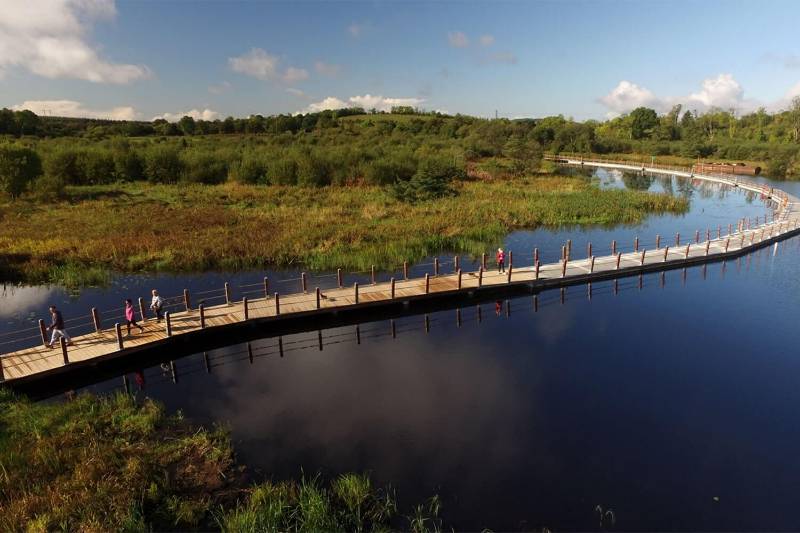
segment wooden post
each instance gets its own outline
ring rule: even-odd
[[[710,244],[710,240],[707,240],[706,242],[705,251],[705,255],[708,256],[709,254]]]
[[[642,252],[641,256],[640,265],[644,265],[645,261],[646,249],[643,249]]]
[[[145,310],[144,302],[143,298],[139,297],[138,300],[140,316],[141,321],[144,322],[148,319],[146,317]]]
[[[338,288],[342,288],[343,286],[343,280],[342,269],[338,267],[337,272],[337,284]]]
[[[439,276],[439,260],[437,256],[435,259],[434,257],[434,276]]]
[[[42,342],[44,346],[44,347],[48,347],[49,345],[47,338],[47,330],[45,325],[44,320],[40,319],[38,321],[40,332]]]
[[[699,230],[696,230],[695,235],[695,243],[699,243],[700,239],[700,234]]]
[[[307,276],[306,272],[302,272],[301,275],[301,287],[303,294],[307,293]]]
[[[198,307],[199,312],[200,326],[201,329],[205,329],[205,319],[204,304],[200,304]]]
[[[64,366],[68,365],[70,361],[69,361],[67,348],[67,344],[64,338],[62,336],[60,339],[60,345],[62,353],[63,360]]]
[[[587,245],[587,258],[591,258],[592,256],[592,245],[590,241]]]
[[[395,279],[393,276],[390,281],[391,287],[391,299],[395,299]]]
[[[425,276],[425,294],[429,294],[430,286],[430,277],[428,273],[426,273]]]
[[[269,282],[268,277],[264,277],[263,280],[264,296],[265,300],[269,298]]]
[[[616,255],[617,253],[617,245],[616,240],[612,240],[611,247],[611,251],[612,255]]]
[[[183,292],[183,298],[186,312],[187,310],[188,312],[191,308],[190,294],[188,289],[184,289]]]
[[[571,251],[572,243],[571,239],[568,239],[566,245],[566,257],[568,261],[569,259],[569,258],[571,255]]]
[[[690,249],[690,245],[687,245],[685,251],[685,259],[688,259],[689,257]]]
[[[513,266],[513,251],[509,250],[508,255],[508,261],[509,271]]]
[[[101,332],[101,323],[99,315],[99,313],[96,307],[92,307],[91,309],[91,313],[93,321],[94,326],[97,333]]]
[[[658,235],[656,237],[656,249],[660,249],[661,237],[662,236]]]
[[[168,311],[164,314],[165,320],[166,333],[167,337],[171,337],[172,335],[171,320],[170,312]]]
[[[717,231],[717,239],[720,239],[721,237],[721,226],[718,226]]]
[[[226,300],[226,304],[230,305],[231,303],[231,295],[230,284],[227,282],[225,282],[224,287],[225,296]]]
[[[535,247],[534,250],[533,258],[534,260],[534,264],[538,263],[539,261],[539,251],[538,247]]]
[[[675,246],[680,246],[680,233],[676,233],[675,244]]]
[[[709,241],[711,237],[711,233],[709,228],[707,228],[706,235],[706,241]]]
[[[478,283],[478,287],[481,287],[482,285],[483,274],[484,270],[482,266],[479,269]]]
[[[730,238],[728,237],[725,244],[725,250],[726,254],[728,252],[728,248],[730,243]]]
[[[249,319],[249,310],[248,299],[247,297],[243,297],[242,301],[244,318],[245,321]]]
[[[561,261],[565,261],[567,257],[566,246],[564,245],[562,245],[561,252]]]
[[[729,224],[728,227],[728,235],[729,237],[732,233],[732,224]]]
[[[462,270],[459,268],[457,271],[457,286],[458,290],[461,290],[462,286]]]
[[[481,262],[481,266],[483,270],[486,270],[487,262],[487,260],[486,253],[483,253],[482,256]]]
[[[355,282],[354,285],[354,292],[355,304],[358,304],[359,302],[359,287],[358,282]]]
[[[316,309],[320,309],[321,307],[321,297],[320,288],[316,286],[315,290],[316,304]]]
[[[666,248],[665,246],[663,257],[663,262],[666,262],[668,258],[669,248],[669,246],[667,246]]]
[[[405,280],[408,280],[408,264],[405,260],[403,263],[403,275]]]
[[[375,285],[376,283],[375,266],[373,265],[371,265],[371,281],[372,285]]]
[[[511,282],[513,266],[510,262],[507,272],[507,283],[509,283]]]
[[[568,260],[564,259],[562,261],[562,268],[561,276],[563,279],[566,275],[567,265],[567,261]]]
[[[275,291],[274,295],[276,316],[280,316],[280,300],[279,293]]]
[[[460,260],[458,255],[457,255],[455,256],[454,257],[454,272],[456,272],[460,270]]]
[[[115,327],[114,325],[119,350],[123,350],[124,348],[123,343],[123,339],[121,331],[121,327],[119,323],[115,323]]]
[[[639,238],[637,235],[634,240],[634,251],[637,252],[639,251]]]
[[[742,248],[744,247],[744,243],[745,237],[743,233],[741,236],[740,248]]]
[[[622,253],[618,253],[616,256],[616,270],[619,270],[620,266],[621,258]]]
[[[590,273],[593,273],[595,261],[595,257],[593,256],[591,256],[590,261]]]

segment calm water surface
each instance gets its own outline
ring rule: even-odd
[[[318,331],[282,337],[283,358],[276,338],[254,341],[252,363],[244,343],[176,360],[176,377],[159,367],[143,369],[144,383],[132,386],[136,394],[154,397],[198,422],[228,424],[241,460],[260,474],[281,478],[312,472],[370,471],[376,483],[394,485],[405,507],[435,493],[442,497],[444,518],[455,529],[599,529],[595,506],[614,509],[617,529],[787,530],[800,528],[800,462],[794,457],[800,445],[799,403],[800,285],[797,279],[800,239],[796,238],[736,260],[701,267],[593,284],[591,299],[585,286],[531,296],[461,308],[432,314],[411,317],[395,320],[395,338],[386,320],[323,331],[320,351]],[[653,216],[640,226],[512,233],[504,244],[521,256],[537,245],[548,260],[556,259],[565,238],[573,238],[573,250],[583,250],[590,240],[597,250],[615,238],[629,248],[637,234],[650,249],[656,234],[675,236],[734,222],[739,213],[762,217],[768,210],[758,198],[711,187],[693,187],[675,179],[633,185],[690,196],[692,208],[689,214]],[[142,295],[153,285],[175,294],[186,285],[198,293],[230,280],[235,287],[260,280],[261,272],[235,275],[123,277],[106,289],[85,290],[77,299],[49,287],[7,289],[0,301],[0,318],[6,331],[39,315],[53,299],[75,315],[94,305],[102,309],[115,307],[120,294]],[[626,185],[620,174],[597,172],[603,187]],[[121,388],[120,378],[91,387],[98,393]],[[297,277],[297,272],[270,273],[270,279]]]

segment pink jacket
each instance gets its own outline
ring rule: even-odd
[[[129,321],[133,321],[134,319],[134,307],[131,305],[126,305],[125,312],[126,319]]]

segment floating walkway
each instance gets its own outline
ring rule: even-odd
[[[139,300],[140,323],[146,329],[129,337],[123,335],[120,322],[106,328],[100,315],[94,308],[82,324],[74,325],[67,321],[67,329],[90,325],[94,332],[73,337],[74,347],[62,343],[54,349],[47,348],[48,337],[42,320],[37,328],[0,335],[0,351],[4,344],[30,342],[31,347],[0,355],[0,378],[10,384],[30,382],[57,374],[85,369],[112,359],[120,359],[147,351],[167,348],[178,339],[226,332],[243,323],[262,328],[299,318],[315,320],[356,310],[395,306],[400,303],[465,296],[507,288],[524,286],[533,291],[689,266],[734,257],[800,233],[800,200],[777,189],[729,175],[694,174],[691,169],[661,165],[644,165],[621,161],[586,159],[552,155],[549,159],[561,164],[673,175],[745,190],[762,196],[774,207],[772,219],[741,219],[725,228],[707,229],[705,234],[658,236],[649,250],[636,239],[632,247],[624,250],[613,240],[609,254],[594,256],[591,244],[578,256],[568,243],[562,247],[561,261],[541,264],[538,250],[531,250],[523,260],[509,251],[506,272],[489,271],[485,254],[477,271],[462,271],[456,257],[451,272],[442,272],[437,259],[432,272],[420,278],[409,279],[406,266],[402,278],[377,283],[373,270],[371,284],[345,286],[340,270],[335,288],[308,288],[305,273],[301,281],[302,292],[290,294],[271,293],[267,278],[254,290],[261,295],[234,301],[228,284],[218,290],[192,295],[187,292],[167,300],[169,310],[162,321],[145,318],[145,302]],[[192,296],[203,298],[203,304],[192,306]],[[215,299],[221,303],[209,305]]]

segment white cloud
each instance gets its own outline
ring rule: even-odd
[[[347,27],[347,32],[354,38],[358,38],[363,34],[364,26],[360,24],[354,22]]]
[[[38,115],[49,116],[69,117],[103,119],[120,120],[133,120],[137,118],[138,114],[133,107],[127,106],[117,107],[105,110],[90,109],[85,107],[80,102],[69,100],[29,100],[17,105],[12,106],[12,110],[28,110],[32,111]]]
[[[232,88],[232,84],[227,81],[223,81],[223,82],[217,85],[212,85],[208,87],[208,92],[217,95],[226,92]]]
[[[289,87],[290,88],[286,88],[286,91],[296,96],[301,97],[306,97],[306,93],[300,89]]]
[[[466,48],[469,44],[469,40],[467,36],[463,32],[458,31],[454,32],[448,32],[448,41],[451,47],[460,48]]]
[[[623,80],[609,93],[598,100],[614,114],[619,114],[626,113],[638,107],[647,107],[656,108],[657,111],[663,111],[663,105],[655,95],[649,90],[629,81]]]
[[[236,72],[263,80],[280,81],[288,83],[292,83],[308,79],[309,75],[307,70],[300,68],[289,66],[282,70],[278,56],[273,55],[260,48],[254,48],[241,56],[228,58],[229,67]]]
[[[493,35],[487,34],[480,36],[479,41],[482,46],[490,46],[494,43],[495,39]]]
[[[184,112],[170,113],[166,113],[156,116],[151,120],[163,119],[172,122],[177,122],[184,116],[189,116],[196,120],[212,121],[220,118],[220,113],[207,108],[202,110],[194,109]]]
[[[379,111],[390,111],[393,106],[418,106],[426,100],[419,98],[405,98],[385,97],[378,95],[364,94],[349,97],[346,101],[330,96],[319,102],[313,103],[297,113],[309,113],[351,107],[362,107],[366,110],[375,109]]]
[[[744,97],[744,90],[731,74],[724,73],[703,80],[699,91],[682,96],[673,96],[659,97],[649,90],[634,83],[624,80],[607,94],[597,100],[609,109],[609,116],[615,116],[625,113],[642,106],[652,108],[661,113],[667,112],[673,105],[680,104],[686,109],[696,110],[700,112],[706,111],[712,108],[735,109],[739,112],[751,112],[761,105],[758,101]]]
[[[69,78],[85,80],[90,82],[124,84],[150,77],[151,72],[147,66],[111,62],[101,57],[89,41],[87,37],[93,24],[98,21],[112,20],[116,15],[114,0],[12,0],[4,2],[0,13],[0,75],[10,68],[18,67],[47,78]]]
[[[341,66],[334,64],[329,64],[322,61],[317,61],[315,64],[315,69],[318,74],[331,78],[336,77],[340,74],[341,70]]]

